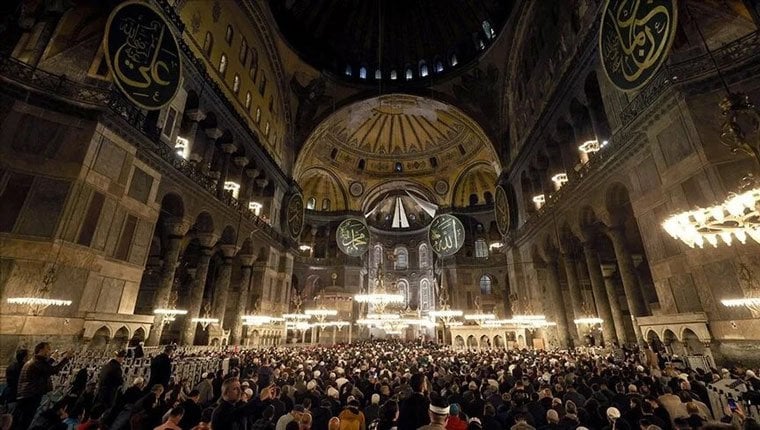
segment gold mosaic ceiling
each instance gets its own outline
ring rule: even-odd
[[[433,100],[409,95],[394,94],[362,101],[338,111],[321,124],[312,134],[305,145],[296,167],[296,177],[318,159],[321,166],[330,165],[338,167],[344,172],[355,172],[367,175],[382,176],[402,173],[406,176],[432,173],[469,160],[482,150],[493,151],[490,144],[480,128],[470,119],[455,108]]]

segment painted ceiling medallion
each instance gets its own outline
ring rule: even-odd
[[[351,183],[350,186],[349,190],[352,196],[357,197],[361,196],[362,195],[364,191],[364,187],[361,182],[356,181]]]
[[[436,192],[440,195],[445,195],[448,191],[449,187],[448,183],[444,180],[438,180],[435,184],[434,188]]]

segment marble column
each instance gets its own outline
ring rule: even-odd
[[[233,153],[237,150],[237,146],[232,143],[225,143],[220,146],[223,152],[223,159],[219,179],[217,183],[217,197],[221,199],[224,195],[225,191],[224,189],[224,185],[228,178],[232,156]]]
[[[621,226],[607,228],[607,233],[613,245],[620,274],[633,324],[637,342],[643,339],[639,326],[635,318],[646,315],[646,304],[638,280],[632,257],[627,245],[623,230]]]
[[[204,130],[206,135],[206,143],[203,154],[202,159],[202,171],[206,173],[210,173],[213,167],[214,163],[216,147],[216,140],[223,135],[222,131],[217,128],[209,128]]]
[[[610,300],[606,290],[604,277],[601,270],[598,254],[591,243],[585,242],[583,245],[583,251],[594,298],[597,314],[603,320],[602,329],[605,344],[608,344],[618,339],[616,332],[616,327],[617,321],[614,320],[610,304]]]
[[[606,292],[610,306],[610,310],[616,331],[616,337],[619,345],[622,345],[628,342],[627,335],[625,328],[622,311],[617,293],[613,276],[617,269],[617,267],[613,264],[604,264],[600,265],[603,276],[603,281],[605,286]]]
[[[579,318],[583,316],[582,313],[583,299],[581,293],[581,289],[576,266],[577,262],[575,257],[569,254],[562,254],[563,261],[565,269],[570,297],[570,302],[572,309],[574,318]],[[573,328],[575,328],[576,338],[577,340],[579,334],[573,323]]]
[[[222,330],[224,327],[224,322],[227,305],[227,301],[229,294],[229,290],[232,271],[232,267],[233,257],[237,248],[233,245],[221,245],[223,256],[222,264],[215,280],[214,291],[213,318],[219,318],[219,325]]]
[[[166,247],[163,260],[164,261],[154,300],[154,305],[156,309],[168,308],[170,298],[175,277],[176,269],[178,265],[182,239],[187,229],[187,224],[180,220],[174,220],[166,223],[167,236]],[[164,327],[161,316],[156,316],[149,335],[146,341],[146,345],[151,346],[159,345],[162,332]]]
[[[549,299],[551,304],[555,311],[555,319],[557,332],[561,348],[567,348],[571,346],[572,340],[565,310],[563,303],[564,302],[558,275],[558,264],[556,260],[550,260],[545,267],[546,272],[547,290],[549,294]]]
[[[252,264],[254,259],[254,255],[240,255],[239,257],[241,264],[241,275],[239,291],[239,297],[237,297],[237,303],[231,335],[230,342],[231,345],[237,345],[242,342],[243,322],[242,318],[246,313],[249,297],[252,269]]]
[[[192,318],[199,318],[203,302],[203,296],[207,279],[210,260],[213,253],[211,247],[216,241],[216,236],[209,234],[199,234],[197,236],[201,245],[199,252],[198,262],[196,268],[196,274],[190,295],[190,303],[183,327],[182,344],[187,345],[193,345],[196,331],[197,322],[192,322]]]

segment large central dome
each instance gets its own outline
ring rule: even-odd
[[[500,168],[498,160],[492,144],[477,123],[455,107],[432,99],[402,94],[390,94],[358,102],[338,110],[322,122],[306,140],[296,162],[294,176],[303,189],[306,197],[331,201],[328,205],[314,204],[331,210],[360,209],[366,192],[379,185],[403,179],[425,191],[433,203],[445,206],[458,204],[459,194],[470,194],[465,185],[474,181],[461,179],[479,177],[487,172],[485,180],[476,181],[492,188]],[[480,184],[474,192],[482,194]]]
[[[457,69],[477,58],[495,38],[507,20],[513,4],[513,0],[269,0],[270,7],[280,29],[286,39],[304,60],[319,68],[349,81],[373,83],[381,80],[395,85],[423,83]]]

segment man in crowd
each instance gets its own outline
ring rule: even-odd
[[[17,391],[17,403],[13,421],[14,429],[25,430],[31,422],[37,409],[41,402],[44,395],[53,389],[52,376],[58,373],[68,363],[71,352],[67,351],[59,361],[55,362],[55,355],[49,342],[41,342],[35,346],[33,358],[25,363],[19,376]]]
[[[124,384],[122,364],[127,354],[125,350],[120,350],[115,355],[115,357],[110,360],[102,367],[98,376],[97,384],[97,392],[95,400],[95,405],[101,410],[106,410],[112,407],[116,398],[118,392]]]
[[[150,378],[147,386],[152,387],[157,384],[161,384],[167,390],[172,374],[172,361],[171,356],[174,351],[174,345],[166,345],[162,353],[153,358],[150,363]]]
[[[211,428],[215,429],[238,430],[246,430],[249,418],[259,419],[265,406],[263,402],[270,399],[272,395],[272,386],[262,388],[259,396],[253,398],[247,402],[243,403],[239,403],[242,392],[241,382],[236,378],[228,378],[222,384],[222,389],[221,400],[219,404],[214,410],[211,422]]]

